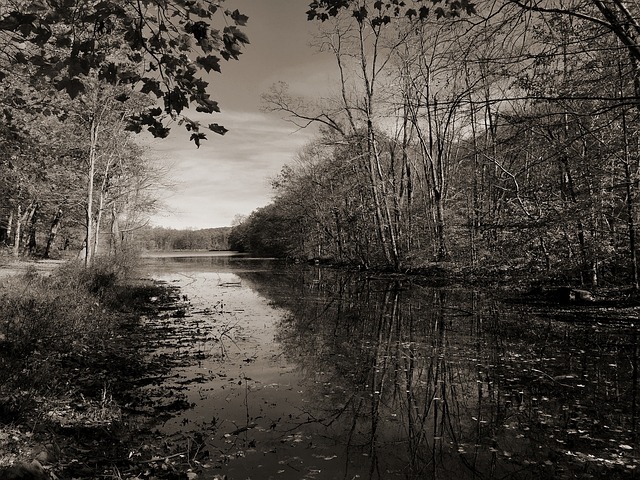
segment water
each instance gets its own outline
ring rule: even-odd
[[[159,386],[149,391],[157,397],[185,400],[192,407],[166,416],[158,431],[168,441],[197,443],[199,455],[194,463],[201,478],[212,479],[225,474],[230,479],[444,479],[635,478],[639,461],[637,432],[638,329],[631,320],[597,316],[591,309],[552,312],[522,304],[501,302],[493,292],[419,286],[401,278],[374,279],[358,274],[220,254],[147,259],[150,275],[177,286],[190,302],[184,318],[166,318],[179,329],[156,354],[182,357],[185,361]]]

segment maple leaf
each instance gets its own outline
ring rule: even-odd
[[[205,57],[200,56],[196,58],[197,63],[205,69],[209,74],[211,70],[213,70],[220,73],[221,71],[220,64],[220,60],[217,56],[213,55],[209,55]]]
[[[198,106],[196,107],[196,111],[201,112],[208,113],[221,112],[217,102],[208,98],[208,95],[204,95],[200,98],[197,98]]]
[[[363,6],[358,10],[353,11],[353,15],[359,23],[362,23],[367,16],[368,14],[367,9]]]
[[[241,14],[237,9],[231,13],[230,16],[234,21],[237,25],[244,26],[245,26],[248,20],[248,16]]]
[[[206,138],[207,138],[205,134],[200,132],[196,132],[192,134],[191,133],[190,141],[193,141],[196,145],[199,149],[201,140],[206,140]]]
[[[64,78],[59,81],[55,83],[55,88],[59,91],[66,91],[69,96],[74,100],[77,96],[85,91],[85,87],[83,83],[77,78]]]
[[[229,131],[225,127],[220,125],[216,123],[212,123],[214,124],[209,124],[208,128],[212,131],[220,135],[224,135]]]

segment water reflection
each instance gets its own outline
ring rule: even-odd
[[[186,273],[193,272],[201,272],[260,271],[269,271],[273,273],[286,268],[286,262],[276,259],[251,257],[246,254],[230,252],[198,252],[187,251],[183,252],[161,252],[149,253],[143,257],[143,264],[155,274],[170,272]]]
[[[637,423],[638,328],[629,322],[603,322],[585,311],[579,321],[561,321],[567,312],[543,315],[524,305],[504,304],[491,292],[422,286],[401,278],[372,278],[365,275],[244,257],[201,257],[152,259],[153,271],[169,281],[178,278],[193,305],[191,316],[180,321],[180,349],[199,360],[196,366],[175,371],[174,386],[163,384],[163,391],[180,391],[194,407],[164,425],[162,432],[205,439],[211,470],[200,473],[202,479],[225,473],[230,479],[259,478],[297,479],[301,478],[442,479],[492,478],[635,478],[638,461]],[[221,350],[222,331],[231,326],[236,334],[226,349]]]
[[[245,271],[237,274],[262,295],[289,312],[279,325],[277,339],[290,361],[300,366],[313,397],[307,408],[309,422],[322,427],[315,432],[343,447],[343,479],[365,474],[370,478],[633,478],[637,464],[637,396],[638,328],[628,323],[604,324],[590,317],[571,324],[532,314],[527,308],[503,304],[486,294],[464,289],[447,289],[418,286],[401,279],[375,279],[328,270],[299,268],[274,277],[267,271]]]

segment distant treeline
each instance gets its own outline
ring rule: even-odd
[[[190,229],[186,230],[181,230],[159,227],[149,227],[140,231],[137,237],[142,248],[148,250],[158,250],[162,251],[173,250],[229,250],[229,239],[230,227],[222,227],[194,230]]]

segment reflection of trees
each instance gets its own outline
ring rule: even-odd
[[[379,280],[327,270],[302,268],[295,274],[264,277],[259,273],[238,274],[278,306],[292,312],[283,320],[278,339],[287,354],[307,374],[314,397],[309,418],[323,418],[323,433],[345,447],[345,479],[357,470],[362,476],[365,457],[369,478],[565,478],[584,473],[598,476],[606,465],[603,459],[621,445],[635,447],[637,350],[636,330],[579,325],[536,318],[523,312],[506,311],[504,305],[471,291],[412,286],[400,279]],[[626,459],[635,463],[631,450],[625,450]]]

